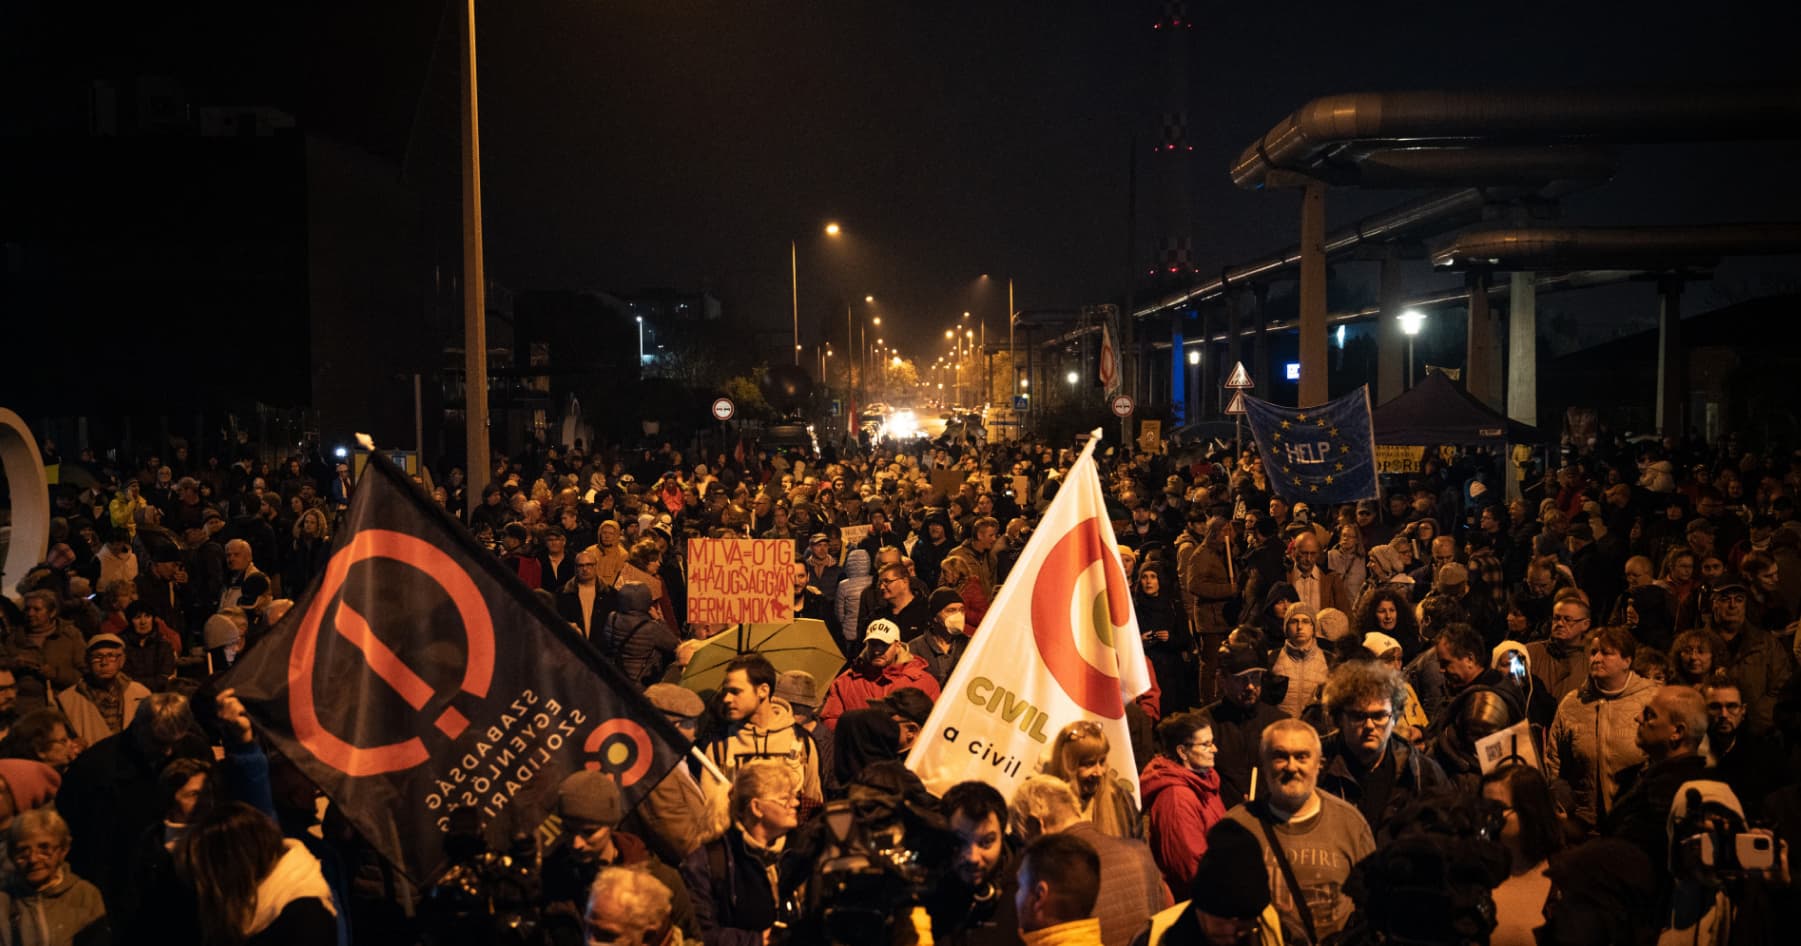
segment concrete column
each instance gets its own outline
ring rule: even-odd
[[[1325,184],[1315,180],[1304,187],[1302,199],[1299,280],[1299,334],[1300,376],[1297,406],[1311,406],[1328,401],[1326,257],[1324,247],[1326,229]]]
[[[1680,298],[1683,286],[1681,278],[1667,277],[1658,281],[1660,302],[1658,350],[1658,375],[1656,409],[1656,423],[1660,433],[1666,436],[1682,437],[1686,430],[1687,381],[1685,352],[1681,338]]]
[[[1508,416],[1522,423],[1537,425],[1536,398],[1536,276],[1529,272],[1515,272],[1510,275],[1508,336],[1509,340],[1507,368],[1506,400]]]
[[[1404,288],[1399,251],[1391,247],[1380,263],[1379,314],[1376,336],[1377,348],[1377,380],[1375,404],[1383,404],[1403,393],[1406,368],[1405,363],[1408,339],[1402,330],[1399,315],[1401,311]]]
[[[1490,274],[1484,270],[1474,270],[1467,275],[1470,292],[1466,352],[1465,384],[1468,391],[1494,410],[1503,410],[1498,321],[1489,301]]]

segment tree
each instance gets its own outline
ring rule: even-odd
[[[916,366],[911,360],[891,359],[884,364],[883,381],[885,388],[891,395],[895,393],[911,393],[920,385],[920,377]]]

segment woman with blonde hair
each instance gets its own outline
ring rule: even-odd
[[[1125,838],[1142,838],[1138,805],[1132,785],[1109,767],[1110,742],[1099,723],[1089,720],[1082,720],[1066,725],[1057,733],[1043,767],[1043,773],[1065,780],[1075,790],[1082,807],[1080,813],[1106,835]]]
[[[284,561],[283,587],[288,593],[297,595],[305,589],[314,576],[322,572],[330,556],[331,542],[331,528],[325,513],[318,506],[304,509],[294,523],[290,550]]]

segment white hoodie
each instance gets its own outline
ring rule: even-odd
[[[331,891],[323,876],[319,862],[298,840],[284,839],[284,853],[270,872],[258,885],[252,917],[244,930],[247,937],[256,935],[274,923],[289,904],[303,899],[314,898],[321,900],[327,911],[336,917],[336,910]]]

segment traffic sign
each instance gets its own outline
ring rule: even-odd
[[[1224,414],[1236,415],[1240,415],[1248,413],[1245,403],[1245,396],[1243,390],[1235,390],[1230,401],[1224,409]]]
[[[735,404],[729,397],[721,397],[712,402],[711,413],[716,420],[723,422],[732,419],[735,415]]]
[[[1023,411],[1028,410],[1028,397],[1024,395],[1015,395],[1012,400],[1012,406],[1015,411]]]
[[[1224,383],[1223,387],[1236,390],[1249,389],[1255,386],[1244,365],[1241,361],[1235,363],[1234,367],[1228,378]],[[1234,404],[1239,402],[1235,399]]]
[[[1113,414],[1121,418],[1129,417],[1135,409],[1135,403],[1131,395],[1121,394],[1111,398],[1110,407]]]

